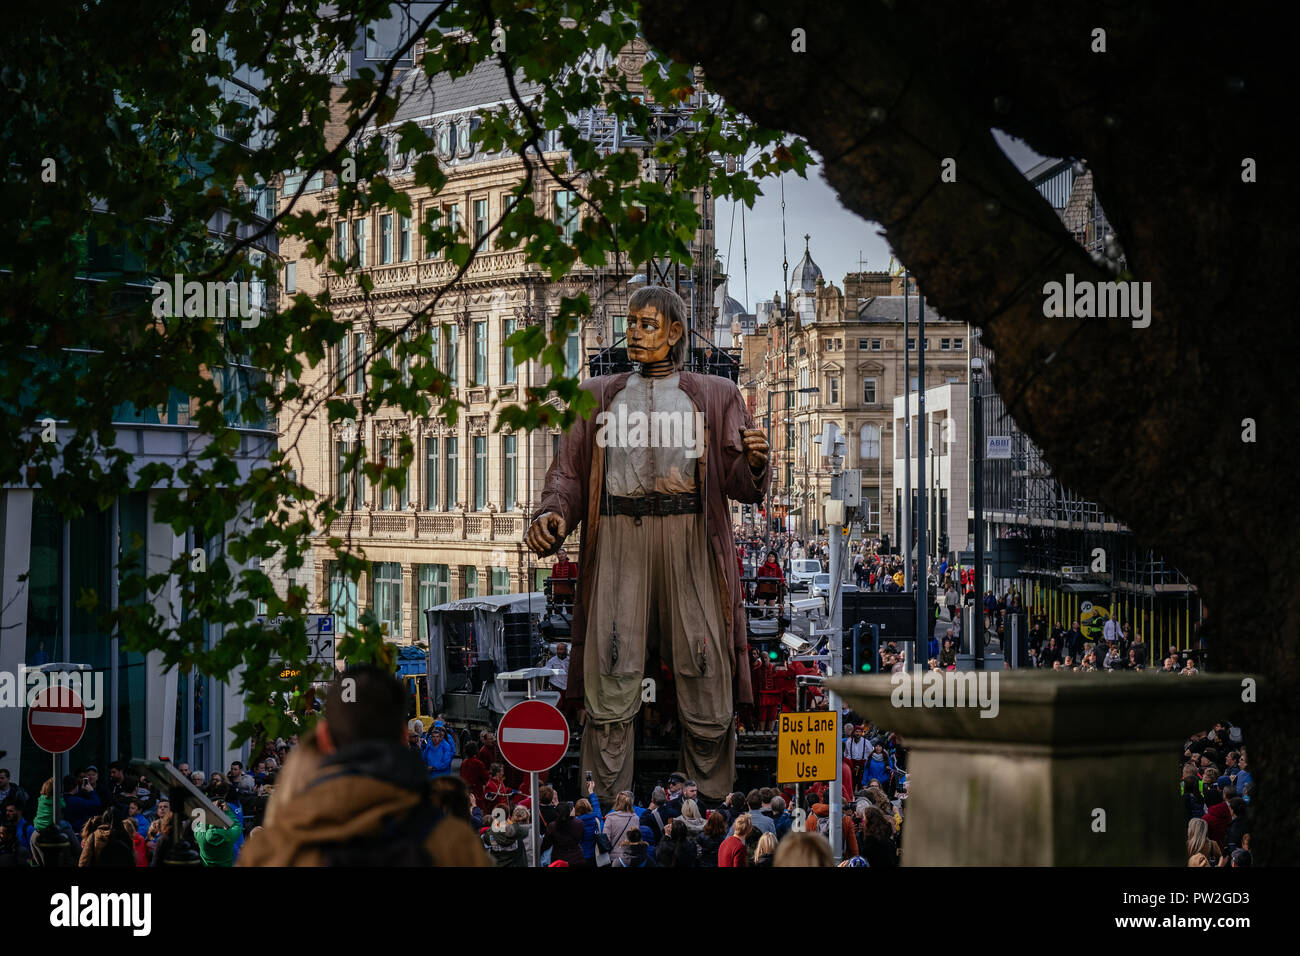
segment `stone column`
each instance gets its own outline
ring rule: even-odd
[[[413,643],[419,640],[419,623],[418,564],[402,562],[402,627],[404,634],[395,636],[403,643]]]
[[[1002,671],[928,673],[918,692],[914,675],[882,675],[836,678],[827,682],[854,712],[901,736],[910,750],[902,861],[909,866],[1185,866],[1186,817],[1178,794],[1181,745],[1190,735],[1242,710],[1243,675],[1207,674],[1185,677],[1151,674]],[[959,680],[970,706],[952,706]],[[938,699],[950,706],[921,705]]]

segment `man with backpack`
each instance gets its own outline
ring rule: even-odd
[[[473,827],[435,805],[427,767],[419,754],[406,745],[406,702],[403,687],[391,673],[370,665],[349,669],[329,689],[324,717],[317,723],[314,738],[322,759],[301,787],[283,788],[272,797],[263,831],[241,851],[236,864],[242,866],[485,866],[492,865]]]

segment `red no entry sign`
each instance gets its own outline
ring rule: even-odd
[[[512,707],[503,717],[498,728],[497,741],[502,756],[514,767],[525,772],[543,772],[550,769],[561,760],[567,750],[569,739],[568,724],[562,713],[551,704],[538,700],[526,700]]]
[[[39,748],[51,753],[62,753],[74,747],[82,738],[86,723],[84,706],[78,694],[69,688],[55,685],[39,692],[28,710],[27,724],[30,735]]]

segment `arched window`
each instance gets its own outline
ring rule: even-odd
[[[880,430],[878,426],[871,424],[864,424],[861,429],[860,436],[860,452],[859,457],[864,460],[869,459],[874,460],[880,458]]]

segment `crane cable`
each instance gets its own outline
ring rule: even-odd
[[[745,308],[747,314],[749,311],[748,282],[747,247],[747,238],[745,224],[745,211],[742,203],[741,213],[742,235],[742,257],[744,274]]]

